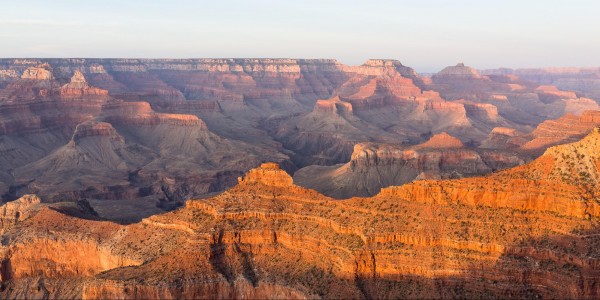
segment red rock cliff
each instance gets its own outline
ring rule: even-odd
[[[481,178],[440,181],[424,181],[386,190],[373,197],[337,201],[313,191],[294,186],[289,176],[275,164],[267,163],[251,171],[235,188],[210,198],[188,201],[184,209],[144,219],[141,223],[125,226],[73,217],[60,212],[60,205],[41,209],[22,220],[4,234],[3,238],[12,237],[2,247],[2,296],[32,298],[37,292],[36,286],[52,297],[133,298],[164,297],[251,297],[396,298],[415,297],[420,298],[525,297],[529,295],[550,298],[597,298],[600,263],[596,257],[597,249],[595,221],[600,214],[597,203],[590,196],[597,192],[600,131],[596,130],[581,142],[554,148],[533,163]],[[577,180],[567,173],[563,179],[553,177],[571,171],[579,176]],[[572,162],[581,162],[575,170],[564,169]]]

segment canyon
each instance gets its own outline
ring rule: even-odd
[[[382,188],[422,179],[438,179],[481,175],[529,162],[550,146],[583,138],[598,122],[598,98],[591,92],[562,90],[545,81],[534,81],[531,76],[523,78],[510,72],[479,71],[462,64],[448,67],[430,77],[422,76],[396,60],[371,59],[358,66],[349,66],[329,59],[0,59],[0,194],[4,203],[28,194],[37,194],[45,203],[86,199],[101,216],[127,223],[180,206],[188,199],[210,196],[233,186],[239,176],[263,162],[275,162],[291,173],[299,184],[337,198],[375,195]],[[458,147],[448,148],[427,147],[427,141],[446,134],[456,139]]]
[[[383,189],[374,196],[337,200],[294,184],[292,177],[276,163],[264,163],[239,177],[235,186],[220,194],[202,199],[189,199],[181,209],[148,217],[136,223],[123,225],[101,219],[86,202],[43,203],[37,196],[28,195],[2,206],[1,285],[0,294],[5,298],[366,298],[560,298],[594,299],[599,296],[598,222],[600,215],[600,128],[594,128],[580,141],[551,147],[531,162],[481,177],[440,180],[427,179]],[[443,134],[424,145],[439,146],[438,141],[454,139]],[[461,144],[455,140],[450,146],[460,150]]]
[[[600,295],[599,231],[600,208],[600,96],[595,69],[478,70],[459,62],[427,77],[396,60],[371,59],[358,66],[345,65],[333,59],[0,59],[0,298],[54,299],[205,298],[559,298],[597,299]]]

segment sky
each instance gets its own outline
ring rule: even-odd
[[[0,0],[0,57],[66,57],[195,58],[251,57],[294,58],[334,58],[345,64],[358,65],[370,58],[396,59],[420,72],[436,72],[446,66],[461,62],[480,69],[503,67],[520,68],[529,67],[600,66],[600,1],[592,0],[523,0],[485,1],[457,0],[453,1],[431,0],[395,1],[279,0],[223,0],[203,1],[181,0],[158,1],[146,0],[61,0],[43,1],[21,0]]]

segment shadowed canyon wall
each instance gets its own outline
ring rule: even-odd
[[[375,194],[383,187],[405,183],[417,179],[453,178],[480,175],[527,162],[542,154],[547,147],[581,138],[597,124],[598,103],[577,91],[561,90],[545,82],[536,83],[513,74],[481,73],[463,64],[446,68],[430,78],[420,76],[415,71],[395,60],[372,59],[359,66],[348,66],[330,59],[0,59],[0,194],[4,203],[34,192],[45,202],[74,201],[86,198],[100,215],[125,222],[134,222],[152,214],[180,206],[187,200],[220,192],[235,185],[239,176],[266,161],[276,162],[291,173],[306,167],[295,176],[300,184],[337,197]],[[440,149],[423,143],[445,134],[452,136],[459,147]],[[304,178],[335,178],[331,186],[322,186],[325,179],[310,184]],[[345,190],[339,190],[340,183],[351,183]],[[561,126],[567,126],[569,133],[563,133]],[[321,177],[309,170],[319,170]]]

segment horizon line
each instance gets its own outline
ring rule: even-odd
[[[324,61],[334,61],[340,64],[348,66],[364,66],[368,61],[377,60],[397,62],[406,67],[410,67],[418,73],[436,73],[429,71],[417,71],[417,68],[404,64],[400,59],[392,58],[367,58],[360,64],[345,63],[336,58],[310,58],[288,57],[82,57],[59,57],[25,56],[23,57],[0,57],[0,60],[16,60],[21,59],[25,60],[29,59],[52,60],[75,60],[79,59],[102,60],[180,60],[294,60],[315,61],[319,60]],[[600,66],[579,66],[575,65],[563,66],[552,65],[546,66],[508,67],[504,66],[500,66],[489,68],[482,68],[474,67],[467,63],[463,63],[467,67],[471,67],[479,71],[506,69],[515,71],[516,70],[539,69],[600,69]],[[439,70],[462,63],[464,62],[462,61],[452,64],[446,65]]]

